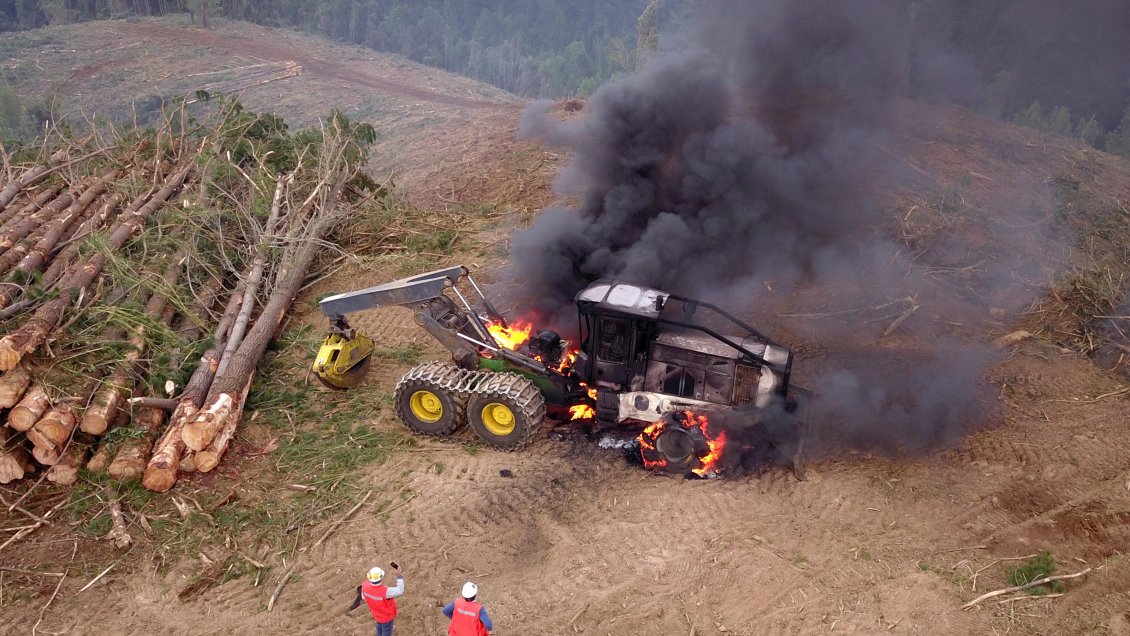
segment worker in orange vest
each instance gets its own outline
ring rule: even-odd
[[[386,573],[379,567],[374,567],[369,570],[366,581],[357,589],[357,596],[349,610],[355,609],[363,601],[367,604],[376,622],[376,636],[393,636],[393,623],[397,613],[397,606],[394,599],[404,594],[404,581],[400,567],[394,562],[390,564],[395,571],[397,581],[395,587],[389,587],[382,583]]]
[[[478,586],[472,582],[467,582],[462,587],[461,598],[454,601],[443,608],[443,614],[451,620],[448,630],[448,636],[487,636],[493,628],[492,622],[488,616],[484,607],[476,601]]]

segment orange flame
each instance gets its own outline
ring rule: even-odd
[[[695,468],[691,468],[691,472],[703,477],[709,472],[717,470],[726,442],[726,436],[724,431],[719,433],[716,437],[711,437],[708,428],[708,417],[704,414],[698,414],[688,410],[683,412],[683,418],[677,418],[668,416],[644,429],[638,438],[645,467],[653,469],[663,468],[667,466],[667,460],[661,457],[657,460],[650,460],[646,457],[650,451],[655,457],[660,455],[655,444],[663,430],[669,425],[679,425],[686,429],[697,428],[701,431],[707,442],[708,451],[697,459],[701,465]]]
[[[518,351],[520,347],[529,341],[534,329],[534,325],[528,321],[517,319],[510,322],[508,327],[502,325],[501,321],[488,323],[486,328],[498,345],[507,349]],[[548,368],[564,375],[569,375],[576,360],[579,349],[571,348],[561,356],[561,361],[555,366],[551,366],[539,355],[532,356]]]
[[[658,452],[655,446],[655,441],[665,426],[665,420],[660,420],[645,428],[638,438],[641,445],[641,452],[643,456],[644,467],[651,469],[659,469],[667,467],[667,461],[663,458],[653,461],[647,459],[646,455],[646,451]]]
[[[560,363],[555,370],[564,374],[571,370],[572,366],[576,359],[577,350],[573,349],[564,354]]]
[[[505,327],[499,322],[492,323],[487,325],[488,331],[499,345],[508,349],[515,350],[529,339],[533,328],[532,324],[521,320],[517,320],[510,323],[510,327]]]
[[[571,420],[578,420],[591,419],[595,416],[595,412],[593,408],[585,404],[580,404],[569,407],[569,410],[571,414]]]
[[[700,476],[704,476],[707,472],[715,469],[721,458],[722,452],[725,446],[726,440],[725,431],[719,433],[715,439],[707,438],[710,450],[708,454],[700,459],[703,464],[701,468],[695,469],[691,471]]]

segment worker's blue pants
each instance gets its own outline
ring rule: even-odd
[[[393,632],[393,625],[394,621],[390,621],[386,623],[376,623],[376,636],[392,636]]]

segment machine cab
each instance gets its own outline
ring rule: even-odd
[[[791,351],[774,343],[748,325],[711,304],[636,285],[613,281],[598,281],[576,295],[580,321],[581,347],[586,355],[582,368],[576,369],[587,383],[603,389],[598,400],[598,416],[603,398],[627,400],[627,404],[615,406],[619,414],[650,419],[660,413],[642,414],[635,404],[655,405],[658,399],[669,407],[674,403],[706,407],[765,406],[776,396],[786,397],[792,358]],[[703,321],[693,320],[699,308],[710,311]],[[610,401],[605,407],[609,415],[615,407]]]
[[[655,336],[658,317],[669,295],[657,290],[620,283],[595,283],[578,294],[576,299],[581,322],[582,348],[588,356],[589,368],[582,370],[583,375],[592,383],[618,389],[641,388],[646,369],[649,345]]]

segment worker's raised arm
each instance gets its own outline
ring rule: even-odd
[[[405,587],[404,582],[404,578],[401,576],[397,576],[397,581],[396,586],[387,588],[386,598],[390,599],[398,597],[404,594]]]

